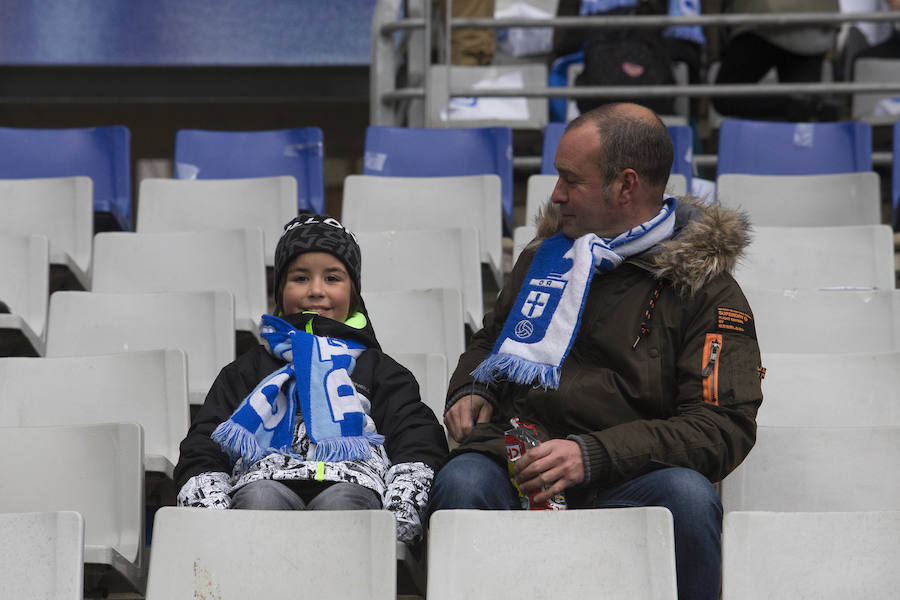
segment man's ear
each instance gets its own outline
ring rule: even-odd
[[[618,174],[619,192],[619,201],[623,203],[630,203],[634,198],[639,185],[639,177],[635,170],[627,168],[622,171]]]

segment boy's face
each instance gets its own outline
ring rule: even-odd
[[[315,312],[322,316],[342,322],[348,318],[349,314],[352,284],[349,275],[343,263],[333,255],[325,252],[306,252],[295,257],[288,265],[282,297],[284,314],[289,315],[307,311]]]

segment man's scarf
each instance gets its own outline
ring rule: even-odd
[[[260,330],[271,354],[288,364],[264,378],[239,406],[228,420],[220,424],[211,436],[233,459],[242,458],[249,464],[273,453],[292,455],[294,416],[299,405],[311,442],[316,443],[314,461],[360,460],[371,457],[370,443],[383,444],[383,436],[365,429],[366,416],[350,376],[359,355],[365,350],[365,346],[353,341],[319,336],[295,329],[283,319],[263,314]]]
[[[598,237],[590,233],[573,240],[561,233],[543,241],[537,251],[510,313],[490,355],[471,373],[478,382],[489,383],[504,379],[525,385],[538,384],[546,389],[559,387],[560,369],[576,336],[591,280],[595,272],[602,274],[615,269],[626,257],[640,253],[671,237],[674,229],[676,200],[667,197],[660,212],[652,219],[612,239]]]

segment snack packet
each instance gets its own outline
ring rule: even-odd
[[[534,425],[524,424],[516,417],[509,420],[513,428],[505,431],[505,438],[508,473],[513,484],[518,493],[522,508],[528,510],[563,510],[567,508],[565,497],[563,493],[556,494],[543,503],[537,503],[533,501],[533,496],[539,492],[536,491],[526,495],[519,487],[514,472],[514,463],[521,458],[527,450],[540,444]]]

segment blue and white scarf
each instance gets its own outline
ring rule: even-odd
[[[573,240],[561,233],[543,241],[537,251],[510,313],[490,355],[471,373],[478,382],[489,383],[504,379],[526,385],[536,383],[546,389],[558,389],[561,366],[568,354],[577,332],[591,280],[595,272],[602,274],[615,269],[626,257],[640,253],[671,237],[674,229],[676,200],[670,197],[665,199],[661,211],[651,220],[611,239],[588,234]]]
[[[239,406],[228,420],[220,424],[211,436],[233,459],[242,458],[251,464],[272,453],[293,455],[294,416],[299,405],[309,438],[316,444],[314,461],[362,460],[371,457],[370,443],[382,444],[385,438],[377,433],[365,431],[366,416],[350,376],[359,356],[366,348],[355,341],[319,336],[295,329],[283,319],[263,314],[259,332],[267,343],[270,353],[288,364],[264,378]]]

